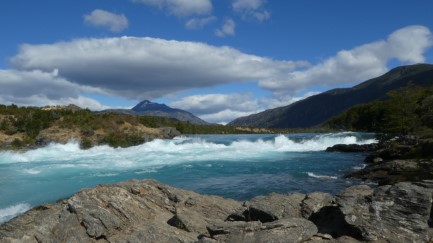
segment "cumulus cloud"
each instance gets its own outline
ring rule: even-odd
[[[231,19],[226,19],[221,27],[221,28],[215,30],[214,33],[216,36],[221,37],[230,36],[234,36],[235,34],[235,29],[236,25],[234,21]]]
[[[193,18],[187,21],[185,25],[188,29],[200,29],[207,25],[212,23],[213,22],[217,19],[215,16],[209,16],[211,17],[199,18]]]
[[[303,70],[299,70],[288,73],[285,78],[271,78],[260,81],[260,85],[264,88],[271,90],[277,93],[287,93],[288,90],[299,90],[314,85],[323,85],[321,86],[334,85],[349,84],[366,80],[385,73],[388,69],[387,65],[390,60],[397,60],[403,64],[413,64],[425,61],[424,52],[433,45],[433,39],[431,31],[427,28],[423,26],[409,26],[398,30],[389,35],[387,39],[377,41],[356,47],[350,50],[344,50],[340,51],[334,56],[327,59],[322,62]]]
[[[270,18],[270,11],[266,10],[264,6],[266,2],[266,0],[233,0],[232,5],[233,10],[243,16],[243,18],[251,18],[255,19],[259,21],[264,21]]]
[[[36,106],[69,104],[73,103],[82,107],[94,109],[103,109],[105,107],[95,100],[83,96],[80,94],[87,92],[101,92],[97,89],[78,85],[70,82],[58,76],[56,71],[49,73],[43,72],[38,70],[30,71],[4,70],[0,70],[0,103],[7,104],[13,103],[18,105],[29,106]]]
[[[93,11],[90,14],[84,15],[84,22],[92,26],[108,28],[110,31],[115,32],[120,32],[127,28],[128,26],[128,21],[126,17],[122,14],[118,15],[104,10],[97,9]]]
[[[209,87],[214,85],[235,82],[244,82],[284,77],[297,68],[305,66],[305,62],[279,61],[243,53],[237,50],[226,46],[218,47],[196,42],[187,42],[149,38],[141,38],[123,37],[121,38],[89,39],[82,39],[45,45],[22,45],[17,55],[11,59],[11,64],[16,68],[22,70],[41,70],[47,72],[58,69],[61,76],[72,82],[98,88],[110,94],[133,99],[152,99],[193,88]]]
[[[132,0],[133,2],[140,3],[144,4],[149,6],[156,7],[163,11],[167,11],[170,14],[180,17],[185,17],[193,15],[203,15],[210,14],[213,8],[211,0]]]

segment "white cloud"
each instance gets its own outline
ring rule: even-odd
[[[433,46],[432,34],[430,30],[423,26],[409,26],[398,30],[389,35],[387,40],[381,40],[356,47],[350,50],[343,50],[338,52],[335,56],[331,57],[320,63],[304,70],[290,72],[283,78],[270,78],[260,81],[261,87],[274,91],[276,93],[286,93],[292,90],[301,90],[313,85],[323,85],[321,86],[349,84],[366,80],[383,74],[388,70],[387,65],[390,60],[397,60],[403,64],[410,64],[424,62],[425,58],[423,55],[429,47]]]
[[[264,97],[260,99],[260,103],[262,108],[266,109],[270,109],[278,107],[286,106],[296,102],[307,98],[314,95],[318,94],[320,92],[310,91],[298,96],[286,96],[288,95],[269,97]]]
[[[94,10],[90,14],[84,15],[84,22],[92,26],[108,28],[110,31],[115,32],[120,32],[127,28],[128,26],[128,21],[126,17],[122,14],[118,15],[110,12],[98,9]]]
[[[193,15],[205,15],[211,13],[213,8],[211,0],[132,0],[133,2],[140,3],[150,6],[159,8],[161,10],[166,11],[170,14],[180,17],[185,17]]]
[[[193,113],[193,114],[200,115],[213,113],[230,108],[230,109],[238,111],[246,111],[257,110],[259,106],[258,101],[250,94],[244,94],[234,93],[232,94],[209,94],[188,96],[176,101],[169,104],[170,106],[178,108],[187,110]]]
[[[270,12],[264,8],[264,6],[266,2],[266,0],[233,0],[232,5],[233,10],[243,16],[243,18],[251,18],[255,19],[259,21],[264,21],[270,18]]]
[[[214,32],[216,36],[221,37],[230,36],[234,36],[235,34],[235,29],[236,25],[234,21],[231,19],[226,19],[221,28],[215,30]]]
[[[208,87],[219,84],[260,80],[283,78],[297,67],[304,67],[306,62],[278,61],[253,55],[246,54],[229,47],[218,47],[196,42],[186,42],[149,38],[141,38],[124,37],[120,38],[90,39],[82,39],[45,45],[22,45],[17,55],[11,59],[12,66],[22,70],[41,70],[47,72],[58,69],[61,76],[72,82],[98,88],[110,94],[133,99],[151,99],[169,95],[186,89]]]
[[[259,110],[251,112],[247,112],[235,111],[230,109],[226,109],[212,114],[209,114],[198,116],[202,119],[210,123],[225,124],[237,118],[249,115],[255,113],[262,111],[260,110]]]
[[[432,32],[424,26],[408,26],[392,33],[385,39],[365,44],[349,50],[343,50],[315,65],[310,65],[306,62],[298,62],[272,59],[248,54],[226,46],[219,47],[196,42],[190,42],[149,38],[135,38],[131,37],[92,39],[82,39],[43,45],[22,45],[17,55],[11,59],[11,64],[19,70],[8,70],[0,72],[0,98],[10,101],[24,99],[60,101],[66,99],[79,99],[85,92],[100,93],[134,99],[151,99],[174,95],[180,91],[203,88],[226,83],[258,81],[260,86],[271,91],[273,95],[269,98],[256,99],[245,94],[220,94],[186,97],[174,103],[177,107],[201,114],[201,118],[214,122],[229,122],[232,117],[254,113],[261,110],[289,104],[297,100],[300,93],[313,86],[335,86],[348,85],[375,77],[388,71],[387,64],[392,60],[396,60],[402,64],[425,62],[424,54],[433,44]],[[92,102],[81,97],[81,102]],[[59,74],[52,72],[57,69]]]
[[[55,71],[51,73],[42,72],[37,70],[33,71],[0,70],[0,103],[7,104],[13,103],[18,105],[27,106],[61,105],[70,104],[72,103],[84,108],[97,109],[102,109],[106,108],[97,101],[83,96],[80,94],[87,92],[100,92],[98,89],[82,86],[69,82],[63,78],[57,76]]]
[[[181,109],[186,110],[198,116],[202,119],[212,123],[218,123],[225,124],[239,117],[253,114],[268,109],[285,106],[313,95],[317,94],[317,92],[307,92],[301,96],[293,97],[265,97],[259,98],[255,97],[251,94],[232,93],[230,94],[213,94],[195,95],[184,97],[177,101],[170,103],[169,106]]]
[[[207,25],[212,23],[213,22],[217,19],[215,16],[209,16],[211,17],[199,18],[193,18],[187,21],[185,25],[188,29],[200,29]]]

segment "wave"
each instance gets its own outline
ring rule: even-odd
[[[314,178],[325,179],[337,179],[337,177],[335,176],[319,175],[311,172],[307,172],[307,175]]]
[[[5,208],[1,208],[0,211],[0,224],[9,220],[16,216],[21,214],[29,210],[31,207],[29,204],[25,203],[21,203],[19,204],[13,205]]]
[[[252,160],[267,157],[282,157],[288,152],[300,152],[321,151],[336,144],[366,144],[376,142],[376,140],[369,138],[364,138],[354,133],[338,133],[336,134],[326,134],[302,136],[297,137],[290,135],[249,136],[239,137],[234,136],[223,137],[227,140],[221,141],[221,135],[217,140],[204,136],[181,137],[170,140],[156,140],[136,146],[127,148],[112,148],[108,146],[97,146],[87,150],[80,150],[78,142],[72,142],[65,144],[51,144],[45,147],[21,153],[13,152],[0,152],[0,164],[22,163],[23,172],[34,175],[42,174],[45,169],[51,169],[55,168],[62,169],[68,168],[72,169],[81,168],[97,169],[118,168],[122,169],[129,168],[143,168],[143,166],[157,166],[180,163],[188,163],[200,161],[215,161]]]
[[[361,170],[365,168],[366,168],[367,164],[360,164],[362,165],[351,167],[356,170]]]

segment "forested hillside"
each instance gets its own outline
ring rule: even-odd
[[[404,88],[392,91],[388,93],[388,99],[384,101],[378,101],[356,106],[337,116],[331,119],[325,123],[325,127],[334,129],[393,133],[399,133],[403,134],[414,133],[429,133],[433,134],[433,86],[427,87],[422,87],[410,85]]]

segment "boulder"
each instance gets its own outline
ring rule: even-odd
[[[432,197],[433,191],[430,187],[431,183],[425,183],[425,187],[411,183],[403,182],[392,186],[388,185],[372,189],[365,185],[352,187],[345,190],[336,197],[337,203],[346,223],[358,231],[360,239],[368,241],[385,240],[389,242],[427,242],[430,240],[428,223],[431,218]]]
[[[318,192],[314,192],[306,195],[306,196],[303,200],[301,205],[302,211],[302,216],[307,219],[309,219],[313,214],[318,212],[319,211],[323,208],[328,206],[332,206],[334,204],[334,200],[333,196],[328,193]]]
[[[274,193],[272,193],[266,196],[259,196],[254,198],[246,204],[248,206],[248,210],[246,214],[248,220],[253,221],[258,220],[262,222],[270,222],[284,218],[295,217],[302,217],[301,206],[302,202],[305,198],[305,194],[296,193],[285,195]]]

